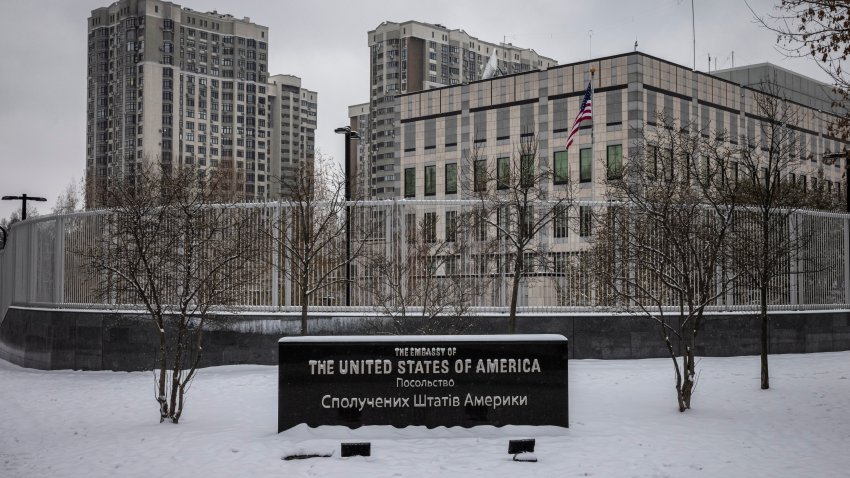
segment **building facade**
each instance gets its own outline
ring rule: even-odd
[[[523,135],[535,134],[539,140],[538,166],[557,171],[547,186],[555,194],[576,186],[578,200],[600,200],[605,198],[604,180],[610,164],[622,164],[631,154],[629,147],[637,144],[641,131],[655,129],[660,114],[679,125],[694,125],[705,135],[723,132],[730,138],[746,140],[755,145],[766,140],[759,124],[768,120],[758,113],[754,93],[771,83],[778,94],[796,107],[797,124],[789,126],[797,135],[799,162],[795,164],[799,182],[812,188],[819,178],[838,194],[842,186],[845,161],[830,161],[830,156],[847,150],[847,144],[827,133],[833,114],[828,85],[792,72],[762,65],[708,74],[637,52],[583,62],[400,96],[401,175],[406,179],[398,197],[438,199],[461,199],[473,186],[457,183],[472,178],[467,159],[474,147],[477,156],[488,160],[488,168],[495,168],[500,158],[511,158]],[[595,68],[592,127],[585,122],[568,152],[565,144],[586,87],[591,78],[591,68]],[[737,82],[746,77],[746,85]]]
[[[361,139],[357,140],[352,140],[351,144],[347,145],[350,149],[350,162],[348,166],[348,170],[352,176],[352,197],[359,198],[366,197],[370,194],[371,182],[370,157],[369,152],[368,129],[370,124],[369,119],[369,103],[364,103],[350,106],[348,110],[349,125],[352,130],[361,133]]]
[[[299,164],[312,163],[315,158],[315,132],[317,124],[317,111],[318,93],[301,87],[301,79],[292,75],[275,75],[269,78],[268,99],[271,111],[271,161],[269,172],[271,176],[271,199],[277,199],[286,193],[285,180],[293,175]]]
[[[480,79],[488,62],[495,52],[498,68],[503,75],[545,69],[558,64],[555,60],[540,55],[533,50],[514,46],[509,43],[491,43],[480,40],[459,29],[449,29],[441,25],[410,21],[402,23],[385,22],[367,34],[370,51],[370,80],[369,129],[365,136],[369,151],[370,184],[367,198],[389,198],[399,195],[401,180],[399,166],[400,122],[398,95],[452,85],[458,85]]]
[[[616,173],[630,158],[655,156],[656,167],[664,164],[663,151],[650,143],[654,133],[684,127],[707,138],[737,143],[765,153],[770,147],[762,128],[770,119],[761,114],[756,101],[762,81],[745,85],[636,52],[610,57],[399,96],[401,189],[398,204],[422,204],[417,212],[405,215],[406,224],[427,224],[424,234],[435,240],[451,240],[458,215],[476,206],[476,190],[498,190],[503,169],[509,177],[525,170],[521,146],[526,138],[536,143],[533,168],[552,172],[541,186],[548,198],[566,198],[571,207],[553,211],[554,219],[535,236],[547,265],[529,267],[520,288],[520,305],[582,305],[593,296],[591,281],[584,275],[582,254],[592,243],[594,215],[606,205],[607,179],[617,179]],[[775,81],[780,97],[795,110],[794,124],[786,124],[797,144],[786,177],[811,194],[827,192],[844,197],[846,154],[835,162],[835,153],[847,153],[847,144],[828,134],[832,104],[819,93],[804,103],[797,94],[828,90],[828,86],[795,74],[791,79]],[[568,150],[567,140],[589,81],[594,86],[592,122],[583,123]],[[500,232],[488,225],[471,238],[471,247],[484,246]],[[507,297],[503,279],[495,280],[492,300]],[[788,286],[790,300],[805,301],[801,286]],[[556,300],[546,296],[550,289],[534,285],[542,281],[559,292]],[[506,277],[506,268],[496,254],[497,277]],[[807,294],[830,290],[826,285],[813,288]],[[475,252],[466,267],[475,269]],[[833,254],[841,252],[834,242],[829,247]],[[683,176],[672,170],[670,178]],[[486,171],[481,185],[479,171]]]
[[[87,202],[90,208],[103,204],[103,194],[110,178],[130,177],[142,161],[158,161],[166,171],[176,167],[224,168],[233,172],[235,188],[248,200],[274,199],[273,177],[286,171],[281,165],[293,160],[294,152],[284,153],[277,140],[292,142],[297,131],[300,158],[311,158],[315,120],[315,97],[306,114],[297,113],[308,124],[290,124],[278,131],[286,122],[273,114],[272,108],[291,94],[281,89],[295,82],[292,76],[270,84],[268,70],[269,28],[228,14],[198,12],[173,3],[155,0],[121,0],[109,6],[93,10],[88,20],[87,144],[86,156]]]

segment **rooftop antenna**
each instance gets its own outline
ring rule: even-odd
[[[692,14],[692,27],[693,49],[693,71],[696,71],[696,48],[695,27],[695,23],[694,4],[694,0],[691,0]]]
[[[589,42],[589,58],[592,59],[592,42],[593,30],[591,29],[592,30],[588,30]]]
[[[734,51],[732,51],[731,54],[731,65],[733,69],[734,67]]]
[[[708,72],[712,71],[711,70],[711,57],[709,52],[708,54]]]
[[[634,44],[634,51],[636,52],[638,48],[638,42],[637,37]]]

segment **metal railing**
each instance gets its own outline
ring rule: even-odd
[[[466,313],[507,313],[511,297],[512,260],[508,241],[496,237],[496,227],[475,219],[480,202],[473,200],[392,200],[351,203],[353,237],[362,253],[352,261],[351,306],[345,307],[346,286],[340,282],[309,297],[310,311],[382,313],[404,306],[408,313],[423,312],[422,297],[464,302]],[[34,218],[12,225],[5,249],[0,252],[0,319],[10,306],[97,309],[132,303],[132,299],[105,296],[86,267],[85,256],[75,252],[103,238],[106,210]],[[590,267],[588,250],[591,245],[593,228],[589,222],[607,207],[605,202],[578,202],[569,208],[567,221],[555,221],[537,235],[520,280],[518,310],[524,314],[548,314],[607,312],[617,309]],[[771,289],[770,308],[774,310],[809,310],[846,308],[850,302],[850,270],[848,240],[850,215],[803,210],[792,213],[788,235],[806,227],[810,241],[787,260],[789,273],[777,278]],[[257,215],[256,226],[265,230],[259,249],[262,256],[260,278],[242,287],[239,309],[260,312],[294,312],[300,310],[298,284],[287,275],[290,260],[276,239],[293,231],[274,231],[278,219],[293,213],[285,203],[264,203],[239,206]],[[736,282],[707,309],[714,311],[750,311],[758,308],[759,298],[756,290],[743,279]],[[806,255],[821,257],[817,270],[807,270]],[[317,261],[314,274],[335,265]],[[335,273],[344,278],[344,268]]]

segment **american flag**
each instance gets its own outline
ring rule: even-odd
[[[575,119],[575,121],[567,139],[566,148],[570,147],[576,134],[578,133],[580,125],[584,120],[592,120],[592,83],[589,82],[580,105],[580,109]]]

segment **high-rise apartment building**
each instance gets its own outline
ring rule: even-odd
[[[369,149],[370,184],[366,192],[368,197],[383,198],[398,196],[400,192],[400,137],[399,108],[396,95],[480,80],[486,65],[495,51],[498,67],[502,75],[545,69],[558,64],[555,60],[541,56],[531,49],[520,48],[508,43],[493,43],[482,41],[458,29],[449,29],[441,25],[409,21],[404,23],[385,22],[367,34],[370,51],[370,83],[369,128],[364,137]]]
[[[317,93],[301,87],[301,79],[291,75],[275,75],[269,78],[268,100],[270,104],[272,122],[271,143],[271,163],[267,172],[258,172],[257,175],[266,178],[271,175],[272,198],[276,199],[286,194],[286,187],[280,181],[292,176],[300,163],[313,163],[315,156],[315,133],[317,122]]]
[[[352,179],[353,196],[359,198],[368,197],[370,194],[371,182],[371,174],[369,150],[369,142],[366,137],[368,133],[369,123],[369,115],[370,103],[363,103],[350,106],[348,110],[349,124],[352,130],[361,133],[362,136],[360,140],[352,140],[348,146],[351,150],[350,157],[350,163],[348,166]]]
[[[109,6],[93,10],[88,20],[88,62],[86,171],[89,184],[87,204],[94,206],[103,204],[103,191],[110,178],[131,176],[141,161],[160,162],[165,171],[187,165],[203,168],[225,168],[233,172],[235,188],[248,200],[274,199],[279,190],[273,190],[276,178],[287,170],[283,165],[302,159],[312,160],[316,114],[316,93],[302,89],[298,77],[278,76],[270,82],[268,71],[268,28],[227,14],[198,12],[173,3],[155,0],[121,0]]]

